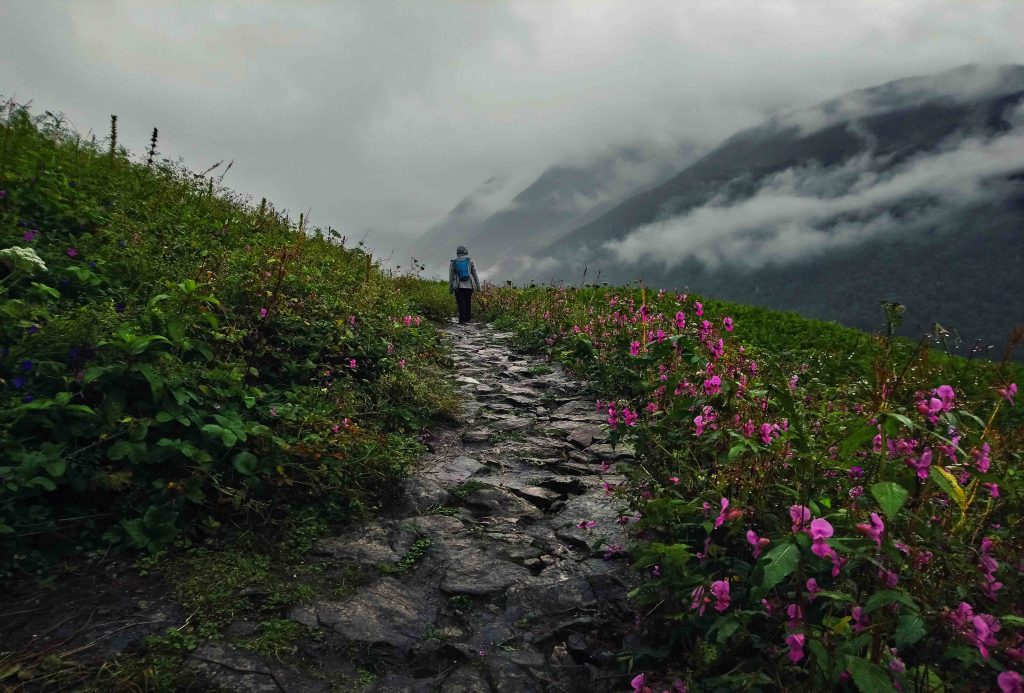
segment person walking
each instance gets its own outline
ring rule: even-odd
[[[474,289],[479,290],[480,285],[475,266],[472,259],[468,256],[468,250],[464,245],[457,248],[456,258],[451,261],[449,279],[450,293],[454,294],[458,309],[458,320],[460,324],[469,322],[471,318],[471,302]]]

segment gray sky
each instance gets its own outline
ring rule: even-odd
[[[441,219],[465,194],[496,174],[525,185],[551,164],[581,160],[611,146],[650,140],[668,145],[681,140],[709,146],[771,114],[806,107],[849,90],[969,63],[1024,63],[1024,3],[1019,0],[717,1],[443,2],[429,0],[345,2],[114,1],[0,0],[0,94],[34,102],[36,110],[63,111],[80,131],[106,135],[109,114],[118,113],[121,141],[141,153],[153,125],[161,129],[161,152],[200,170],[221,159],[236,160],[224,183],[297,213],[311,208],[313,222],[358,237],[371,227],[370,245],[386,254]]]

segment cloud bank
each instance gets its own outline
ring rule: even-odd
[[[372,227],[369,243],[383,252],[418,235],[443,218],[459,200],[490,177],[527,182],[552,165],[582,159],[603,148],[646,141],[659,148],[685,140],[709,147],[768,116],[791,112],[853,89],[964,64],[1024,62],[1024,4],[1013,0],[867,0],[855,3],[785,0],[769,2],[665,1],[353,2],[198,2],[113,0],[102,2],[0,2],[0,93],[66,113],[79,130],[105,134],[110,113],[119,114],[123,142],[142,152],[152,126],[160,127],[162,153],[201,169],[220,159],[237,162],[225,182],[248,194],[266,197],[295,212],[312,209],[312,220],[357,237]]]
[[[769,264],[783,264],[864,242],[876,235],[921,224],[940,224],[950,212],[992,199],[1002,192],[999,179],[1024,170],[1024,108],[1018,108],[1011,119],[1017,126],[994,139],[968,139],[949,143],[940,151],[917,157],[890,168],[869,153],[827,170],[816,166],[791,168],[767,178],[754,195],[739,201],[717,198],[682,215],[639,227],[621,240],[607,243],[603,247],[622,263],[645,263],[671,269],[691,258],[714,270],[723,266],[749,270]],[[892,207],[901,206],[900,219],[893,218]]]

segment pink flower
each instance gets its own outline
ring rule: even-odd
[[[703,316],[704,312],[702,303],[700,302],[695,302],[695,314],[699,316]]]
[[[633,341],[630,346],[630,353],[632,356],[636,356],[639,354],[641,346],[639,341]]]
[[[811,515],[809,508],[799,505],[794,505],[789,508],[789,513],[792,520],[792,532],[800,531],[806,523],[810,521]]]
[[[691,610],[698,610],[698,615],[703,615],[703,614],[710,599],[705,597],[706,589],[702,585],[696,587],[691,593]]]
[[[978,471],[982,473],[986,473],[989,471],[991,463],[990,456],[990,446],[987,442],[982,445],[980,450],[974,448],[971,453]]]
[[[69,257],[76,257],[79,253],[78,249],[74,247],[69,247],[66,252]]]
[[[1016,383],[1011,383],[1005,388],[1000,388],[996,391],[1013,406],[1014,404],[1014,399],[1017,393],[1018,387]]]
[[[770,445],[773,439],[772,435],[774,431],[773,426],[767,422],[760,425],[760,438],[762,443],[766,445]]]
[[[268,309],[266,307],[262,307],[260,310],[260,315],[261,319],[265,319],[266,318],[268,313]]]
[[[28,230],[23,233],[23,239],[27,242],[33,242],[38,235],[38,230]]]
[[[856,525],[856,529],[867,537],[873,540],[880,549],[881,541],[885,526],[883,522],[877,513],[872,512],[870,515],[870,524],[862,523]]]
[[[702,415],[699,415],[694,418],[695,431],[695,435],[698,436],[702,435],[706,423]]]
[[[354,369],[357,367],[357,363],[356,359],[352,358],[350,358],[348,362],[348,365],[350,369]]]
[[[704,381],[704,387],[705,391],[710,397],[721,392],[721,379],[717,374]]]
[[[998,675],[997,682],[1001,693],[1024,693],[1024,679],[1019,673],[1012,671],[1004,671]]]
[[[577,525],[578,528],[588,530],[597,526],[597,522],[593,520],[581,520]]]
[[[627,426],[636,426],[638,419],[638,414],[631,411],[627,406],[623,410],[623,420]]]
[[[675,327],[679,329],[684,328],[685,324],[685,315],[682,311],[676,312],[675,321]]]
[[[722,525],[726,520],[726,512],[728,508],[730,503],[728,499],[723,497],[720,501],[721,511],[719,515],[714,522],[714,526],[716,529]]]
[[[760,537],[752,530],[748,530],[746,533],[747,542],[752,546],[753,553],[753,557],[755,560],[759,557],[770,542],[770,539],[764,537]]]
[[[669,483],[673,485],[679,485],[680,481],[679,477],[677,477],[673,476],[668,479]]]
[[[834,530],[830,523],[826,520],[822,518],[818,518],[811,521],[808,533],[812,540],[811,552],[822,558],[829,558],[836,561],[836,554],[833,548],[829,546],[828,540],[833,534]]]
[[[711,593],[715,598],[716,602],[714,606],[715,610],[721,613],[728,609],[730,605],[730,586],[728,581],[724,580],[712,582],[711,589]]]
[[[1000,489],[998,484],[990,482],[986,482],[981,484],[989,493],[991,498],[1000,498]]]
[[[801,633],[793,633],[786,637],[785,641],[789,648],[789,657],[792,663],[796,664],[802,660],[805,656],[803,649],[805,642],[805,636]]]
[[[814,597],[817,593],[821,591],[820,587],[819,587],[815,578],[809,578],[806,582],[806,588],[811,596],[811,601],[813,601]]]
[[[919,458],[908,458],[906,464],[916,470],[919,479],[924,480],[928,478],[929,470],[932,460],[932,453],[930,448],[924,451]]]
[[[635,677],[631,681],[631,686],[634,692],[635,693],[642,693],[643,688],[645,683],[645,676],[642,672]]]
[[[851,609],[851,616],[854,632],[858,633],[867,628],[870,623],[870,619],[863,611],[862,607],[856,606]]]
[[[733,331],[733,322],[731,317],[724,317],[722,322],[727,332]]]

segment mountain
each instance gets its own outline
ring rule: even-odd
[[[815,107],[770,119],[760,126],[739,133],[659,185],[640,192],[596,218],[560,235],[534,254],[543,260],[543,272],[528,260],[501,269],[522,279],[578,278],[583,268],[613,283],[642,278],[651,285],[684,286],[725,299],[750,302],[870,329],[880,324],[879,300],[894,300],[907,305],[906,332],[919,334],[936,321],[970,339],[1001,345],[1015,322],[1024,322],[1024,160],[1024,65],[985,67],[970,65],[940,74],[900,80],[843,95]]]
[[[665,148],[645,145],[615,148],[581,163],[568,163],[551,166],[526,188],[495,209],[493,204],[509,191],[499,179],[492,179],[469,194],[441,222],[430,229],[415,246],[412,254],[429,264],[443,266],[459,244],[468,246],[479,265],[493,267],[541,248],[563,233],[587,223],[601,215],[639,190],[663,180],[677,170],[680,163],[695,159],[697,151],[693,145],[679,145]]]

